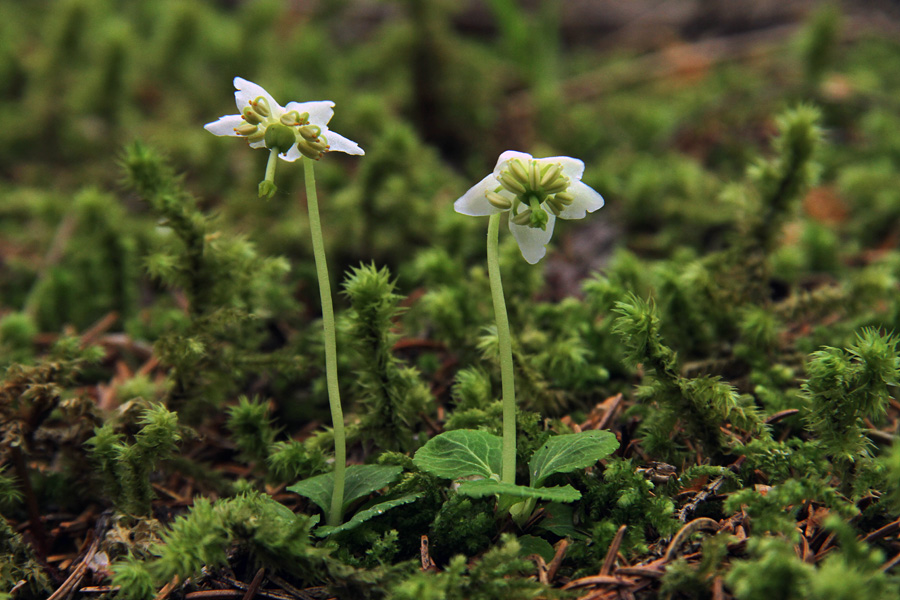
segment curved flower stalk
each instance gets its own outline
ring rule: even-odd
[[[526,262],[535,264],[546,255],[546,245],[551,238],[556,218],[569,219],[581,219],[605,205],[602,196],[581,181],[585,164],[580,160],[564,156],[534,159],[530,154],[514,151],[506,151],[500,155],[494,171],[468,190],[454,205],[456,212],[471,216],[484,216],[509,212],[509,229],[517,241]]]
[[[289,102],[284,108],[261,86],[236,76],[233,81],[235,89],[235,101],[239,114],[223,116],[213,122],[207,123],[204,128],[215,135],[245,138],[251,148],[268,148],[270,152],[265,178],[259,187],[259,196],[269,198],[275,193],[274,176],[277,157],[288,162],[293,162],[302,157],[319,160],[325,152],[336,151],[362,156],[364,152],[355,142],[330,130],[327,125],[334,113],[332,101]]]
[[[502,387],[503,419],[501,481],[515,485],[516,437],[516,404],[511,339],[499,265],[499,226],[501,213],[509,213],[509,227],[526,261],[535,265],[546,253],[546,245],[551,238],[556,218],[580,219],[605,205],[602,196],[581,181],[585,166],[582,161],[568,157],[533,158],[530,154],[508,150],[500,155],[494,171],[468,190],[454,205],[456,212],[472,216],[490,216],[487,247],[488,268],[498,336]]]
[[[326,364],[326,379],[333,424],[335,451],[334,487],[331,496],[330,510],[326,511],[328,526],[338,526],[342,519],[346,473],[346,438],[338,382],[335,320],[316,190],[313,161],[318,160],[328,151],[337,151],[361,156],[365,152],[354,142],[328,129],[327,125],[333,115],[334,103],[330,101],[290,102],[283,108],[262,87],[237,76],[233,82],[236,89],[235,99],[239,114],[223,116],[203,127],[215,135],[246,138],[251,148],[268,148],[270,152],[264,181],[259,184],[259,196],[270,198],[275,192],[274,176],[277,157],[290,163],[303,156],[309,222],[321,300]]]

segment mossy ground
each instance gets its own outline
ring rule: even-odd
[[[798,23],[779,13],[734,15],[717,2],[718,17],[650,12],[640,25],[619,22],[586,3],[347,1],[317,3],[46,0],[0,4],[0,548],[0,598],[417,598],[896,598],[900,581],[900,468],[897,337],[900,323],[900,51],[890,11],[878,24],[854,6],[817,5]],[[560,222],[548,258],[531,267],[502,230],[501,264],[510,317],[519,399],[519,465],[553,434],[608,428],[620,441],[616,453],[585,472],[552,476],[582,493],[575,504],[546,503],[521,527],[498,512],[492,498],[470,499],[414,465],[410,456],[430,438],[449,428],[500,431],[499,377],[482,220],[456,215],[451,204],[510,148],[540,156],[569,155],[585,160],[585,182],[605,195],[606,207],[582,221]],[[334,100],[333,128],[365,147],[365,158],[328,154],[315,166],[338,315],[339,365],[352,464],[396,465],[403,474],[375,496],[397,506],[359,526],[322,539],[315,533],[321,510],[286,487],[330,470],[331,441],[316,283],[299,165],[280,164],[272,200],[255,198],[267,155],[205,132],[201,125],[233,111],[231,78],[253,79],[281,100]]]

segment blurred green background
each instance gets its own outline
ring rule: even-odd
[[[0,223],[3,244],[0,289],[4,311],[36,305],[40,331],[57,331],[66,323],[82,329],[112,309],[127,317],[146,305],[155,291],[139,274],[145,252],[159,234],[144,202],[122,187],[118,161],[124,145],[139,139],[168,156],[202,206],[228,231],[248,236],[263,254],[287,256],[300,297],[308,296],[312,278],[299,165],[280,165],[277,196],[267,203],[254,197],[267,155],[203,131],[202,124],[234,111],[231,80],[236,74],[260,84],[280,101],[330,99],[337,104],[331,127],[365,147],[365,158],[329,155],[317,165],[333,276],[364,260],[399,268],[422,248],[439,247],[467,265],[482,260],[482,222],[453,214],[451,202],[489,170],[502,150],[515,149],[542,155],[568,154],[586,161],[585,181],[607,197],[607,207],[588,221],[563,223],[548,261],[549,297],[576,293],[578,280],[605,264],[616,247],[627,247],[647,258],[666,256],[679,247],[702,253],[719,245],[734,213],[722,192],[771,141],[774,114],[803,100],[822,106],[830,145],[822,157],[824,186],[815,192],[811,218],[789,230],[795,236],[819,236],[833,252],[817,259],[822,269],[836,269],[855,253],[892,243],[900,210],[897,164],[900,159],[900,56],[895,5],[888,2],[828,3],[814,2],[402,1],[195,1],[60,0],[0,4]],[[805,268],[784,259],[787,276]],[[401,280],[407,293],[421,281]]]

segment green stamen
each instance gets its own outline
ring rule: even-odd
[[[524,161],[520,159],[510,159],[499,172],[497,179],[500,186],[493,191],[485,194],[491,205],[502,210],[511,210],[510,221],[515,224],[528,226],[545,230],[549,219],[548,211],[557,216],[574,201],[574,196],[567,192],[571,181],[564,174],[561,163],[542,164],[536,160]],[[511,201],[506,197],[499,194],[503,189],[515,195]],[[519,211],[521,204],[528,206],[525,210]]]
[[[265,98],[261,96],[250,102],[251,107],[261,116],[265,118],[270,116],[271,112],[268,102]]]
[[[486,196],[489,202],[495,207],[499,209],[504,210],[511,208],[513,202],[508,199],[495,192],[487,192]]]

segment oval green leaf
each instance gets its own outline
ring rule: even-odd
[[[551,475],[557,473],[566,473],[593,466],[599,460],[609,455],[617,449],[619,444],[615,436],[610,431],[596,430],[590,430],[579,433],[559,435],[549,438],[545,444],[536,451],[529,463],[531,479],[531,486],[538,487]]]
[[[345,472],[345,486],[343,508],[345,512],[352,502],[386,486],[393,482],[402,473],[402,467],[398,466],[378,465],[350,465]],[[290,491],[306,497],[320,507],[327,514],[331,507],[331,499],[334,487],[334,473],[330,472],[303,480],[287,488]]]
[[[493,475],[499,478],[501,467],[501,453],[502,441],[500,437],[478,430],[455,430],[440,434],[430,440],[416,452],[413,461],[419,469],[445,479],[457,479],[474,476],[479,476],[489,480]]]

